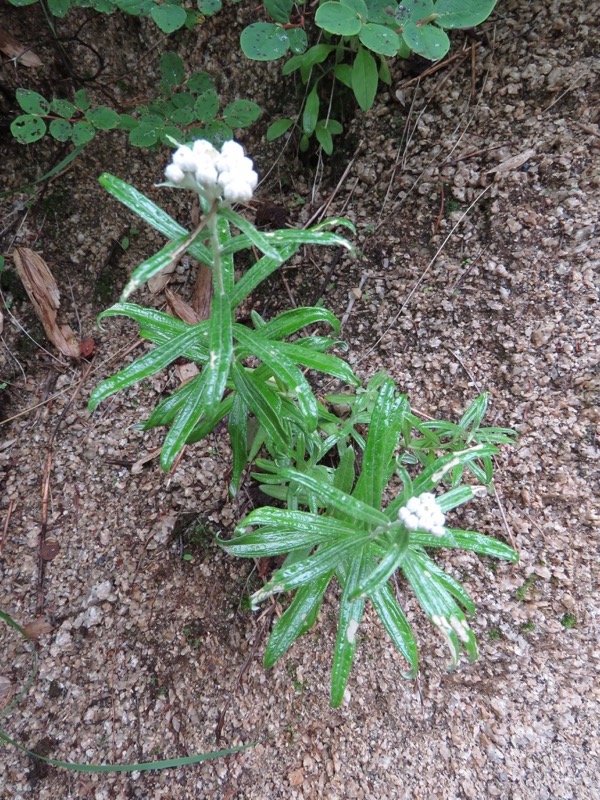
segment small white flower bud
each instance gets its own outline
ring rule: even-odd
[[[185,179],[185,174],[179,166],[174,163],[170,163],[166,168],[164,173],[167,180],[173,184],[180,185]]]
[[[247,202],[252,198],[253,192],[252,187],[247,183],[243,181],[231,181],[224,187],[223,194],[225,199],[235,203],[240,202]]]
[[[196,165],[196,158],[191,148],[185,145],[182,145],[174,152],[172,160],[174,164],[178,166],[183,172],[194,172]]]

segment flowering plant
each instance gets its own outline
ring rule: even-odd
[[[96,387],[89,402],[92,410],[107,396],[164,369],[179,357],[195,362],[202,371],[159,404],[144,425],[169,427],[160,457],[163,469],[171,469],[183,447],[205,437],[221,419],[227,418],[233,457],[231,489],[234,493],[248,464],[253,463],[263,492],[286,506],[256,508],[239,523],[232,539],[218,539],[225,551],[244,557],[285,556],[283,564],[251,599],[253,607],[273,596],[292,591],[296,594],[273,628],[264,657],[269,667],[315,622],[328,585],[335,576],[342,589],[338,631],[334,650],[331,701],[337,707],[344,697],[366,601],[371,602],[389,635],[411,667],[406,677],[415,677],[418,667],[417,642],[399,601],[398,571],[411,588],[425,613],[447,641],[455,667],[462,645],[472,661],[477,657],[476,640],[465,613],[473,613],[475,604],[462,585],[434,563],[428,551],[440,548],[460,548],[514,562],[519,556],[507,545],[475,532],[446,527],[446,514],[492,485],[492,458],[498,451],[496,445],[512,441],[512,430],[480,427],[487,408],[487,395],[479,396],[457,424],[420,420],[386,374],[376,374],[363,389],[346,361],[327,352],[339,342],[327,336],[301,335],[292,342],[283,341],[309,324],[324,323],[339,332],[339,322],[327,309],[306,307],[285,311],[268,321],[252,313],[252,329],[235,321],[235,311],[240,302],[304,243],[350,246],[346,240],[328,229],[335,225],[353,226],[345,220],[332,220],[309,230],[259,231],[229,206],[250,199],[258,181],[253,165],[238,143],[225,143],[219,152],[205,140],[179,146],[165,172],[167,185],[196,191],[206,215],[190,234],[143,195],[115,177],[104,175],[100,181],[113,195],[173,241],[135,270],[119,302],[100,316],[125,315],[140,323],[140,333],[157,347]],[[133,291],[186,250],[212,270],[213,293],[211,319],[190,325],[167,314],[126,302]],[[317,400],[301,368],[319,371],[355,388],[353,392]],[[232,256],[251,247],[263,253],[236,283]],[[342,418],[332,410],[342,402],[350,413]],[[484,485],[478,487],[464,481],[465,475]]]

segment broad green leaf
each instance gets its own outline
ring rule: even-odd
[[[393,15],[393,5],[387,0],[364,0],[367,7],[368,18],[369,22],[374,23],[392,25],[396,26],[396,21]]]
[[[233,329],[234,336],[248,355],[252,354],[270,368],[279,381],[285,385],[286,389],[297,397],[298,403],[305,417],[307,430],[316,430],[318,415],[316,399],[307,381],[299,368],[278,350],[275,343],[265,339],[258,333],[238,324],[234,324]]]
[[[72,125],[68,120],[62,119],[55,119],[50,122],[49,129],[50,134],[56,141],[66,142],[71,138],[72,130]]]
[[[136,189],[124,181],[105,172],[99,177],[99,182],[107,191],[124,205],[135,213],[151,226],[168,238],[173,240],[190,233],[173,219],[162,209]],[[211,254],[207,247],[197,240],[189,248],[190,255],[212,268],[213,263]]]
[[[388,634],[397,648],[411,666],[411,672],[403,676],[406,679],[414,679],[418,671],[418,648],[411,628],[397,600],[391,587],[388,583],[373,591],[369,596],[371,601]]]
[[[208,17],[213,15],[222,9],[222,0],[197,0],[197,6],[200,13]]]
[[[259,118],[261,111],[260,107],[254,102],[247,100],[237,100],[226,106],[222,113],[225,121],[231,128],[241,128],[246,127],[251,124]]]
[[[224,122],[220,120],[212,120],[203,128],[202,137],[208,140],[215,148],[220,149],[225,142],[233,139],[233,133],[230,127]]]
[[[308,49],[305,53],[291,57],[282,67],[282,75],[288,75],[298,69],[302,69],[305,72],[309,71],[313,66],[326,60],[329,55],[335,50],[335,46],[321,43]]]
[[[328,155],[332,154],[334,149],[333,140],[331,134],[324,123],[324,121],[319,121],[315,127],[315,135],[324,152]]]
[[[164,3],[160,5],[154,5],[150,11],[150,15],[158,27],[165,33],[171,33],[179,29],[185,25],[187,17],[185,9],[180,6],[169,3]]]
[[[487,19],[493,11],[498,0],[438,0],[435,5],[436,24],[443,28],[469,28],[478,25]]]
[[[322,604],[324,594],[333,574],[332,570],[310,584],[299,588],[296,592],[291,604],[276,623],[270,635],[263,662],[266,669],[272,667],[297,639],[311,628],[315,622]]]
[[[269,125],[266,134],[267,141],[273,141],[282,136],[293,126],[294,120],[287,118],[283,118],[277,120]]]
[[[289,22],[291,12],[294,4],[294,0],[265,0],[265,8],[268,13],[275,22],[284,23],[284,24]]]
[[[353,36],[359,33],[363,24],[357,11],[339,2],[324,2],[317,10],[315,17],[315,22],[319,27],[328,32],[340,36]]]
[[[47,128],[45,121],[40,116],[29,114],[19,116],[12,121],[10,127],[11,133],[19,144],[29,144],[40,139],[45,135]]]
[[[322,503],[356,519],[356,520],[371,526],[388,525],[387,517],[380,511],[358,500],[354,497],[339,490],[332,486],[316,480],[310,476],[296,470],[285,468],[279,472],[284,479],[296,481],[301,486],[315,494]]]
[[[331,685],[331,706],[335,708],[340,706],[343,700],[357,645],[356,636],[364,611],[364,598],[352,599],[358,587],[364,579],[365,565],[367,561],[366,554],[363,549],[353,557],[345,583],[338,614],[338,626],[333,659]]]
[[[397,33],[384,25],[369,23],[363,26],[359,34],[359,38],[363,45],[373,52],[387,56],[394,56],[400,47],[401,41]]]
[[[40,94],[34,91],[20,88],[18,88],[15,94],[18,104],[26,113],[30,114],[45,115],[49,113],[50,105],[46,99]]]
[[[179,55],[173,51],[164,51],[160,57],[160,70],[162,79],[167,86],[174,87],[182,83],[185,77],[185,66],[183,61]]]
[[[335,78],[348,88],[352,88],[352,66],[348,64],[336,64],[334,71]]]
[[[378,72],[377,65],[374,58],[364,47],[360,46],[356,55],[352,68],[352,89],[360,107],[363,111],[367,111],[372,107],[377,92],[378,80]]]
[[[412,22],[408,22],[403,28],[403,38],[406,44],[417,54],[432,61],[437,61],[443,58],[447,53],[450,47],[450,41],[446,33],[441,29],[431,24],[427,24],[419,26]]]
[[[471,531],[466,531],[458,529],[447,529],[446,535],[442,537],[434,537],[425,533],[411,532],[411,543],[429,548],[448,548],[468,550],[483,555],[510,561],[514,563],[519,562],[519,554],[507,545],[491,537]]]
[[[76,106],[72,103],[66,100],[54,98],[50,104],[50,111],[66,119],[69,119],[76,114],[77,110]]]
[[[86,119],[96,128],[100,130],[110,130],[118,127],[120,119],[119,114],[109,107],[103,106],[98,106],[98,107],[91,109],[86,112]]]
[[[75,93],[74,98],[74,102],[77,108],[82,111],[86,111],[90,105],[90,100],[88,92],[84,89],[80,89]]]
[[[434,4],[433,0],[404,0],[399,5],[394,13],[394,17],[401,27],[409,23],[417,23],[429,18],[433,18],[434,12]]]
[[[195,94],[201,94],[215,89],[214,83],[210,75],[205,71],[198,71],[200,72],[193,73],[187,80],[185,85],[189,90]]]
[[[302,128],[305,133],[310,134],[314,131],[318,120],[319,109],[320,101],[318,91],[318,85],[316,82],[307,98],[302,116]]]
[[[290,51],[295,54],[301,54],[306,51],[308,44],[308,38],[306,32],[301,28],[293,28],[287,30]]]
[[[89,122],[83,121],[79,121],[73,124],[73,129],[71,137],[74,144],[79,145],[85,144],[91,141],[94,137],[96,132],[94,127]]]
[[[380,81],[389,86],[392,82],[391,74],[388,63],[384,57],[381,57],[380,62],[379,73],[379,77]]]
[[[253,60],[264,61],[276,60],[284,55],[289,49],[289,38],[286,31],[278,25],[272,23],[258,22],[246,27],[242,32],[240,39],[240,45],[245,56]]]

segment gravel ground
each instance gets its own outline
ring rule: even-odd
[[[227,501],[229,450],[223,431],[188,450],[173,474],[165,478],[155,461],[132,466],[160,443],[159,433],[140,433],[132,427],[176,381],[171,373],[111,399],[91,416],[84,408],[93,385],[143,349],[132,326],[112,320],[95,330],[95,314],[116,298],[129,270],[162,241],[145,230],[132,237],[131,248],[117,259],[112,243],[133,225],[96,186],[96,176],[107,168],[148,192],[160,175],[163,157],[123,148],[121,138],[95,142],[31,213],[20,203],[4,206],[5,251],[15,244],[37,248],[51,266],[61,288],[65,317],[79,333],[95,336],[96,354],[91,365],[66,363],[45,340],[28,303],[8,286],[2,352],[5,408],[0,451],[2,526],[0,608],[25,625],[40,615],[49,625],[39,636],[39,672],[33,687],[1,726],[15,740],[57,759],[90,763],[139,762],[261,741],[256,747],[222,760],[163,772],[91,775],[45,767],[7,746],[0,762],[0,798],[142,798],[252,800],[271,798],[501,798],[539,800],[598,798],[598,657],[597,582],[599,378],[598,302],[600,146],[600,100],[596,36],[600,5],[581,2],[505,2],[473,40],[455,36],[455,60],[430,76],[415,77],[398,64],[393,86],[371,112],[349,123],[345,152],[324,165],[282,157],[259,198],[288,206],[291,224],[303,224],[335,192],[327,214],[345,214],[358,224],[358,258],[333,264],[331,253],[297,260],[286,272],[287,287],[298,303],[308,303],[322,284],[325,304],[347,319],[344,332],[357,373],[365,378],[385,367],[419,410],[452,420],[483,389],[492,395],[489,423],[517,428],[520,442],[497,461],[497,497],[465,509],[456,523],[514,542],[522,557],[518,565],[493,564],[466,553],[440,559],[468,588],[479,608],[473,624],[481,650],[480,661],[449,674],[445,649],[408,594],[405,606],[422,648],[419,680],[403,682],[404,663],[373,616],[368,614],[345,703],[338,711],[328,708],[329,672],[337,609],[336,590],[330,592],[317,624],[269,673],[260,666],[268,620],[245,610],[241,599],[259,580],[248,562],[232,560],[215,546],[212,534],[229,530],[244,509]],[[15,632],[0,628],[0,688],[7,703],[30,671],[31,656]],[[39,591],[38,553],[44,472],[50,447],[48,538],[59,542],[60,553],[46,564],[43,591]],[[18,186],[44,158],[44,146],[30,150],[5,143],[6,185]],[[280,102],[273,88],[276,68],[245,70],[244,79],[266,105]],[[216,17],[203,34],[205,68],[215,65],[226,40]],[[279,278],[255,300],[257,311],[270,313],[273,295],[288,303],[287,292]],[[277,152],[244,137],[263,175]],[[112,70],[130,69],[150,41],[141,37]],[[28,19],[11,10],[11,31],[26,40]],[[223,92],[235,96],[235,73],[224,76]],[[169,209],[187,222],[183,205]]]

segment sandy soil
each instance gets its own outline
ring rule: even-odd
[[[598,4],[566,1],[519,3],[506,0],[474,39],[457,34],[452,52],[460,56],[431,75],[415,76],[407,65],[396,65],[393,86],[367,115],[348,116],[345,141],[332,161],[298,160],[290,147],[279,159],[257,198],[287,207],[292,225],[302,225],[330,199],[328,215],[345,214],[359,226],[357,259],[306,252],[254,300],[265,315],[290,302],[310,303],[321,286],[325,303],[342,317],[355,296],[344,330],[352,362],[363,377],[386,368],[417,408],[453,420],[481,390],[491,393],[489,423],[517,428],[520,443],[497,460],[497,496],[457,514],[457,523],[514,542],[522,559],[516,566],[486,562],[464,553],[440,559],[476,598],[480,660],[448,674],[445,648],[406,592],[405,607],[422,646],[419,681],[403,682],[404,664],[375,619],[368,616],[344,707],[328,708],[329,669],[336,622],[336,592],[331,590],[317,625],[268,673],[260,666],[269,621],[246,610],[243,599],[260,581],[249,562],[232,560],[214,544],[213,533],[228,531],[249,505],[246,493],[232,506],[227,497],[229,450],[223,430],[187,451],[172,476],[163,475],[154,459],[140,469],[131,466],[160,443],[160,431],[144,435],[133,427],[177,380],[172,372],[111,399],[92,415],[85,408],[92,386],[142,351],[133,326],[113,320],[95,328],[96,313],[116,299],[130,269],[163,242],[105,197],[95,180],[106,169],[150,192],[161,174],[166,155],[131,149],[120,135],[96,139],[65,175],[38,189],[31,209],[23,193],[3,201],[3,251],[9,256],[15,244],[36,248],[49,264],[61,289],[63,320],[97,343],[93,362],[68,362],[48,343],[8,264],[3,283],[1,494],[0,608],[24,625],[40,617],[50,625],[38,639],[39,673],[32,688],[1,726],[15,740],[55,758],[89,763],[136,762],[181,756],[261,740],[255,748],[223,760],[161,772],[90,776],[42,766],[10,747],[2,748],[0,798],[174,798],[245,798],[502,798],[540,800],[597,798],[598,729],[597,570],[598,437],[600,101],[595,28],[600,22]],[[116,43],[102,78],[107,84],[138,66],[140,95],[154,81],[156,30],[133,21],[101,23],[90,13],[83,40],[110,34]],[[57,56],[36,9],[3,8],[7,28],[38,51],[46,66],[36,73],[4,69],[2,84],[47,90],[56,79]],[[221,75],[224,96],[252,96],[276,113],[291,93],[272,66],[238,64]],[[55,145],[25,148],[4,140],[1,150],[7,188],[41,176],[50,164]],[[2,702],[18,692],[30,670],[31,655],[13,630],[0,628]],[[215,17],[196,41],[184,33],[173,40],[183,56],[215,71],[230,33]],[[60,552],[46,566],[41,590],[38,558],[44,475],[49,474],[48,538],[59,542]],[[280,151],[263,143],[268,116],[241,137],[264,176]],[[189,209],[163,191],[153,195],[188,225]],[[6,90],[1,113],[8,118],[16,111]],[[192,290],[188,273],[176,277],[181,292]],[[127,234],[132,242],[126,252],[114,244]]]

